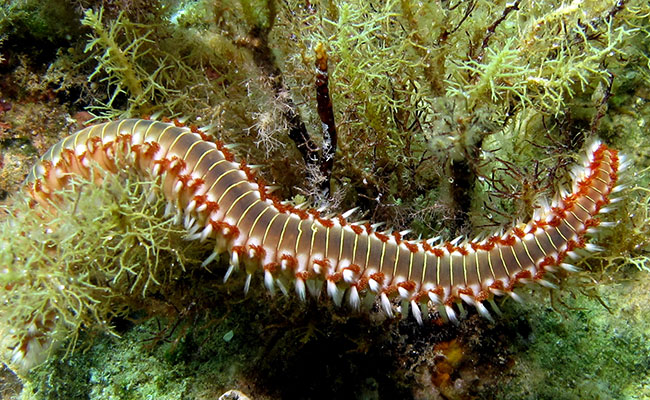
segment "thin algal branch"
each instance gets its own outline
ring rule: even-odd
[[[327,54],[322,43],[319,43],[315,49],[316,55],[316,77],[317,107],[319,118],[320,116],[323,137],[322,152],[320,160],[320,171],[324,178],[321,185],[321,189],[325,197],[328,197],[330,192],[330,181],[337,145],[337,135],[332,102],[329,93],[328,58]]]
[[[519,5],[521,2],[521,0],[516,0],[513,4],[506,7],[499,18],[498,18],[487,28],[485,36],[483,40],[480,48],[479,53],[476,57],[476,60],[481,61],[484,55],[490,39],[494,34],[497,28],[508,16],[511,12],[519,10]]]
[[[303,158],[307,167],[307,171],[314,171],[319,162],[318,147],[312,140],[303,121],[297,112],[297,108],[291,98],[285,95],[288,91],[283,82],[282,76],[282,72],[276,63],[275,57],[269,45],[268,36],[272,28],[272,24],[253,23],[253,24],[247,36],[236,41],[236,44],[249,50],[253,56],[253,60],[257,66],[268,79],[272,86],[275,96],[278,101],[282,101],[287,106],[283,108],[282,116],[287,122],[289,131],[288,136],[295,143]],[[272,15],[267,19],[272,20],[274,12],[271,8],[268,12]]]

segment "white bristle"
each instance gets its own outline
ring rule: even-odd
[[[392,305],[385,292],[380,293],[380,299],[381,307],[384,312],[388,317],[392,318],[393,314]]]
[[[343,278],[345,282],[349,283],[353,283],[355,279],[355,272],[352,270],[348,268],[347,268],[343,270]]]
[[[433,303],[436,304],[441,304],[441,301],[440,296],[431,291],[429,291],[428,294],[428,296]]]
[[[270,271],[266,270],[265,269],[264,277],[264,281],[265,285],[271,294],[275,293],[274,292],[274,280],[273,276]]]
[[[231,258],[230,262],[231,264],[234,268],[238,268],[239,266],[239,256],[237,251],[233,251],[231,254]]]
[[[360,304],[360,299],[357,287],[356,286],[352,286],[349,290],[349,303],[352,309],[356,311],[357,310],[359,310]]]
[[[300,278],[296,278],[295,283],[295,289],[298,296],[301,301],[306,301],[306,289],[304,280]]]
[[[226,283],[229,278],[234,270],[236,268],[232,265],[229,265],[229,266],[223,279],[223,282]]]
[[[504,295],[504,291],[499,289],[490,287],[489,290],[492,293],[497,296],[501,296]]]
[[[158,198],[158,194],[155,190],[151,190],[147,197],[146,202],[147,200],[147,204],[153,204]]]
[[[376,223],[371,225],[371,229],[374,231],[378,230],[376,229],[378,228],[386,224],[384,223],[386,222],[378,222],[380,223]]]
[[[198,233],[198,232],[200,228],[198,224],[196,223],[190,226],[187,233],[184,237],[185,240],[195,240],[200,238],[200,233]]]
[[[312,297],[317,298],[320,296],[320,292],[322,287],[322,280],[310,279],[306,281],[306,285],[309,292],[312,296]]]
[[[215,124],[210,124],[199,128],[200,131],[207,134],[207,133],[211,133],[215,130],[216,126]]]
[[[174,213],[175,207],[172,202],[167,202],[163,216],[163,218],[169,217],[170,216]]]
[[[285,297],[286,296],[288,295],[288,290],[283,281],[281,280],[283,279],[276,279],[275,282],[278,287]]]
[[[177,212],[174,216],[172,220],[174,225],[180,225],[182,216],[183,215],[179,212]]]
[[[202,231],[200,237],[200,241],[202,242],[206,240],[210,235],[212,232],[213,231],[212,224],[208,223]]]
[[[446,305],[445,304],[444,309],[448,319],[453,323],[457,325],[458,323],[459,325],[459,321],[454,310],[452,306]]]
[[[345,291],[338,287],[336,283],[328,279],[327,284],[327,292],[328,294],[332,299],[335,305],[338,307],[341,305],[342,299]]]
[[[418,305],[415,300],[411,300],[410,304],[412,313],[419,325],[423,325],[422,313],[420,308]]]
[[[589,251],[590,252],[599,252],[604,251],[604,248],[600,246],[591,243],[587,243],[585,246],[585,250]]]
[[[580,269],[575,266],[571,264],[566,263],[562,263],[561,262],[560,267],[569,272],[578,272]]]
[[[476,308],[480,315],[487,319],[491,322],[493,323],[495,322],[493,318],[487,309],[482,302],[475,302],[475,304]]]
[[[509,292],[508,293],[512,299],[520,303],[523,303],[523,301],[521,297],[513,291]]]
[[[557,289],[559,287],[553,283],[543,279],[537,279],[536,282],[545,287],[553,289]]]
[[[619,173],[624,171],[628,169],[632,163],[630,159],[629,161],[626,157],[622,156],[619,159],[619,166],[618,171]]]
[[[188,204],[185,209],[185,213],[188,214],[192,212],[195,208],[197,203],[196,202],[193,198]]]
[[[196,220],[195,218],[188,214],[189,215],[186,215],[183,222],[184,224],[185,229],[188,230],[195,224]]]
[[[475,304],[474,298],[466,294],[462,294],[462,292],[459,296],[464,302],[468,304],[473,305]]]
[[[245,281],[244,290],[244,295],[248,295],[247,294],[250,288],[251,278],[252,280],[252,274],[250,273],[248,273]]]
[[[215,251],[213,251],[208,258],[207,258],[202,262],[201,267],[205,267],[213,261],[218,255],[219,254]]]
[[[359,210],[360,207],[355,207],[347,211],[342,214],[342,217],[346,219],[358,210]]]
[[[334,298],[338,289],[336,283],[328,279],[327,282],[327,288],[326,286],[328,296],[331,298]]]

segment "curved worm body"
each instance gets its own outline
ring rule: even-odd
[[[576,173],[571,193],[538,211],[530,222],[513,227],[505,233],[476,242],[434,244],[430,241],[405,240],[397,233],[389,234],[375,231],[369,224],[362,225],[348,222],[344,216],[327,219],[314,210],[302,210],[282,203],[269,194],[265,186],[243,162],[238,163],[223,144],[209,141],[199,130],[170,123],[136,119],[126,119],[88,127],[66,138],[50,149],[32,170],[25,183],[34,201],[47,205],[54,190],[63,187],[71,174],[90,175],[91,160],[110,172],[131,167],[160,180],[165,197],[175,207],[188,229],[188,238],[215,241],[214,252],[204,261],[205,266],[223,251],[230,252],[231,265],[226,275],[243,266],[247,274],[246,291],[255,270],[263,270],[265,286],[272,292],[277,288],[286,293],[293,287],[300,298],[305,299],[307,291],[317,297],[323,287],[338,306],[345,298],[356,309],[365,295],[377,296],[384,313],[393,315],[393,303],[398,300],[409,308],[418,322],[422,322],[422,307],[431,302],[445,319],[456,320],[454,304],[462,301],[474,305],[481,314],[491,318],[484,302],[496,295],[513,294],[513,288],[520,283],[535,282],[552,285],[544,279],[546,273],[559,267],[570,271],[575,268],[563,261],[578,248],[595,249],[585,242],[585,234],[600,223],[596,217],[603,209],[616,185],[619,160],[616,151],[597,143],[591,146],[583,169]]]

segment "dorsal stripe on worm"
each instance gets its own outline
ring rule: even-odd
[[[282,205],[277,199],[260,192],[259,186],[246,166],[235,161],[222,144],[208,142],[188,128],[169,123],[145,120],[128,119],[88,127],[54,145],[32,169],[26,183],[34,201],[46,204],[51,200],[50,193],[66,184],[68,174],[88,175],[88,160],[92,159],[109,171],[133,167],[152,175],[160,171],[164,196],[178,208],[177,212],[190,214],[190,220],[199,225],[197,239],[202,231],[226,246],[226,251],[238,250],[237,259],[246,258],[260,266],[279,265],[267,269],[274,279],[295,277],[296,291],[304,290],[304,279],[329,280],[328,293],[339,297],[352,286],[359,290],[369,289],[391,297],[408,297],[412,308],[431,299],[440,299],[442,316],[454,311],[448,307],[461,299],[475,304],[489,299],[491,295],[509,292],[518,282],[541,281],[546,271],[561,264],[568,253],[584,246],[587,229],[600,223],[595,217],[607,203],[616,183],[619,163],[617,152],[602,144],[594,144],[590,149],[584,171],[573,185],[573,192],[538,212],[532,221],[479,242],[447,243],[432,246],[403,239],[399,234],[390,235],[347,223],[343,217],[325,218],[313,209],[307,212],[288,205]],[[116,159],[116,154],[123,149],[127,156]],[[216,202],[216,206],[205,207],[208,202]],[[215,244],[215,252],[222,250]]]

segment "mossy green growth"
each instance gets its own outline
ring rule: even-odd
[[[40,1],[36,0],[18,0],[14,1],[5,1],[0,4],[0,37],[6,36],[11,38],[12,44],[25,46],[30,49],[36,42],[41,44],[48,43],[67,42],[72,40],[72,36],[79,34],[80,27],[76,10],[67,1],[53,0]]]
[[[269,32],[275,22],[276,15],[275,14],[276,11],[275,0],[241,0],[240,3],[247,23],[251,28]]]
[[[96,399],[142,399],[217,398],[228,386],[230,377],[227,371],[243,367],[234,365],[233,352],[238,350],[228,346],[218,335],[225,327],[209,333],[203,331],[205,342],[199,343],[188,339],[194,335],[185,331],[182,338],[174,336],[180,342],[168,343],[156,343],[156,334],[160,327],[153,319],[145,323],[130,327],[118,340],[105,335],[86,339],[94,344],[88,348],[78,352],[62,361],[53,359],[32,373],[23,396],[33,399],[46,399],[59,396],[69,399],[91,398]],[[197,348],[184,349],[183,340],[190,342],[186,346],[202,346],[209,349],[210,357],[203,360],[203,365],[200,366],[182,359],[170,359],[172,353],[197,352]]]
[[[530,324],[530,330],[521,334],[520,343],[526,350],[517,355],[517,361],[510,373],[514,377],[497,390],[501,399],[531,399],[535,398],[575,400],[608,399],[644,399],[650,397],[650,378],[647,373],[647,355],[650,351],[650,324],[644,316],[650,311],[646,295],[650,281],[647,273],[629,267],[615,282],[607,282],[610,278],[605,274],[583,274],[581,279],[598,281],[605,284],[593,288],[599,298],[586,296],[578,290],[569,288],[565,292],[553,294],[556,306],[552,310],[542,293],[530,296],[525,304],[517,307],[519,312]]]

